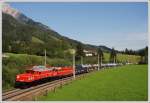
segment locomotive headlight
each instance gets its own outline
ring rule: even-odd
[[[32,80],[34,78],[30,77],[29,76],[28,80]]]
[[[29,80],[31,80],[30,76],[28,79]]]
[[[19,75],[17,75],[17,80],[19,77]]]

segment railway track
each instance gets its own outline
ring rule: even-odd
[[[19,90],[21,89],[12,89],[14,90],[10,90],[6,92],[3,92],[2,95],[3,96],[10,94]]]
[[[2,100],[5,101],[23,101],[32,100],[36,100],[36,97],[39,95],[46,95],[48,91],[54,91],[55,93],[55,89],[59,87],[61,87],[65,84],[66,84],[70,83],[73,79],[73,77],[67,77],[65,78],[61,78],[63,79],[56,80],[42,84],[32,87],[25,89],[16,89],[6,92],[2,94]],[[79,78],[84,76],[86,74],[80,74],[82,75],[78,75],[77,74],[76,79],[80,79]]]

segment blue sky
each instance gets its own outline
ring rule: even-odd
[[[136,50],[144,47],[149,44],[148,43],[148,7],[146,2],[136,3],[126,3],[101,3],[48,3],[25,3],[21,2],[23,3],[10,3],[10,5],[34,20],[42,23],[48,26],[62,35],[73,39],[78,40],[84,43],[98,45],[105,45],[111,48],[114,47],[115,49],[122,50],[126,48],[132,49]]]

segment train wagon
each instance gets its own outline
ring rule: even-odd
[[[76,66],[75,73],[76,75],[80,74],[87,73],[89,72],[89,68],[87,66],[83,65],[76,65],[75,68]]]

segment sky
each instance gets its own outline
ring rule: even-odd
[[[137,50],[143,48],[148,45],[148,6],[146,2],[141,2],[135,3],[137,2],[131,3],[133,2],[125,3],[119,3],[115,2],[111,3],[106,3],[102,2],[96,3],[46,3],[48,2],[42,3],[31,2],[29,3],[21,2],[19,3],[8,3],[12,6],[11,7],[15,8],[27,16],[34,20],[38,22],[40,22],[48,26],[52,29],[56,31],[60,34],[67,37],[80,41],[87,44],[97,45],[104,45],[111,48],[113,47],[118,50],[124,50],[125,48]]]

